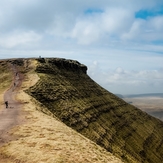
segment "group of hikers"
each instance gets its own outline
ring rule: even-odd
[[[8,108],[8,101],[5,101],[6,108]],[[17,77],[18,73],[17,71],[15,75],[16,75]],[[16,84],[14,81],[14,86],[15,88]]]

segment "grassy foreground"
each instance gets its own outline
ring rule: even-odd
[[[0,148],[0,153],[3,158],[2,162],[0,159],[0,163],[63,163],[121,163],[122,161],[114,156],[103,148],[99,146],[93,142],[67,126],[55,117],[49,116],[39,111],[40,109],[48,114],[51,114],[46,107],[42,106],[43,105],[25,93],[24,90],[35,84],[39,79],[37,75],[34,71],[35,64],[37,64],[35,60],[29,60],[26,71],[21,71],[25,73],[25,79],[21,88],[17,96],[17,100],[21,101],[23,105],[24,114],[21,116],[27,121],[23,124],[14,128],[10,131],[10,134],[18,138]]]

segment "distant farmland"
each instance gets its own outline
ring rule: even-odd
[[[151,115],[157,118],[158,118],[163,121],[163,93],[158,93],[156,94],[145,94],[133,95],[129,95],[123,96],[123,99],[127,102],[135,106]]]

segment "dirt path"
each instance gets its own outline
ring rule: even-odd
[[[17,139],[15,137],[11,136],[8,132],[11,128],[19,124],[21,121],[20,117],[21,107],[22,104],[18,101],[17,102],[15,98],[17,93],[20,87],[23,79],[23,75],[19,72],[18,72],[16,67],[15,65],[11,65],[11,70],[13,73],[13,81],[9,89],[5,92],[4,97],[4,101],[8,101],[8,108],[4,105],[3,109],[0,112],[0,147],[6,143],[12,140]]]

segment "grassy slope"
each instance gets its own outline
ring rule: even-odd
[[[40,162],[49,163],[66,163],[93,163],[91,162],[98,163],[121,163],[122,161],[117,158],[107,151],[88,139],[84,137],[67,126],[56,118],[51,117],[42,113],[37,110],[42,110],[47,113],[49,113],[46,107],[42,106],[39,102],[33,99],[23,91],[36,83],[39,79],[37,75],[33,71],[36,63],[33,59],[29,61],[25,60],[26,66],[27,69],[25,71],[24,67],[19,67],[20,70],[25,73],[25,80],[23,83],[22,88],[19,92],[17,99],[21,101],[23,105],[24,114],[22,116],[23,119],[26,119],[26,123],[21,126],[18,126],[11,131],[10,132],[13,136],[17,138],[15,141],[12,141],[1,148],[0,149],[0,155],[3,156],[3,160],[0,160],[0,162],[9,163],[13,163],[17,162],[22,163],[42,163]]]
[[[52,64],[48,63],[40,63],[37,69],[40,78],[39,82],[28,91],[31,95],[49,109],[50,112],[52,113],[69,126],[95,142],[122,159],[126,162],[142,162],[161,163],[163,160],[163,123],[160,121],[150,116],[133,106],[128,104],[114,95],[102,88],[89,78],[86,74],[79,70],[62,66],[62,63],[58,64]]]
[[[6,89],[8,89],[11,83],[12,79],[12,75],[9,69],[9,61],[7,60],[0,60],[0,110],[2,106],[3,108],[4,102],[3,95]]]

